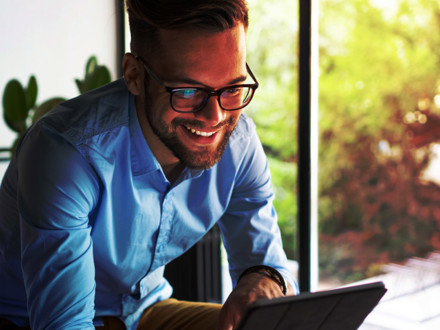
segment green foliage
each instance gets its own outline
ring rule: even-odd
[[[336,0],[322,0],[321,5],[320,30],[320,154],[319,201],[321,273],[325,276],[336,276],[347,281],[373,275],[381,270],[378,265],[388,262],[401,262],[411,256],[422,256],[439,246],[440,212],[438,201],[440,197],[440,185],[423,179],[423,174],[431,158],[431,145],[439,142],[440,104],[434,102],[440,93],[440,55],[437,50],[440,43],[440,7],[439,2],[402,0],[395,5],[359,0],[344,2]]]
[[[65,98],[59,97],[53,97],[37,106],[36,102],[38,93],[38,85],[35,77],[32,74],[25,89],[17,79],[13,79],[8,82],[3,93],[3,117],[8,127],[17,133],[17,137],[13,144],[10,151],[14,153],[17,142],[30,126],[59,103],[65,101]],[[110,73],[107,67],[99,65],[95,56],[91,56],[87,62],[85,76],[83,80],[75,80],[81,94],[85,93],[100,86],[110,82],[111,78]]]
[[[105,84],[111,81],[110,73],[106,66],[98,65],[97,57],[91,56],[87,62],[85,70],[85,76],[83,80],[75,79],[78,89],[82,95],[87,92]]]
[[[440,141],[440,40],[440,3],[431,0],[367,1],[320,0],[319,35],[319,189],[320,271],[323,277],[334,277],[349,282],[377,274],[384,263],[401,261],[410,256],[422,256],[431,250],[440,249],[440,208],[438,204],[440,189],[438,184],[423,179],[423,174],[432,157],[432,145]],[[276,197],[275,202],[286,252],[290,258],[294,257],[294,239],[296,235],[296,214],[297,90],[297,61],[296,56],[297,10],[295,1],[279,0],[273,2],[249,0],[251,22],[248,34],[248,61],[259,81],[261,86],[248,110],[256,123],[258,132],[268,155]]]
[[[274,187],[275,197],[274,205],[278,215],[278,223],[281,229],[284,248],[288,257],[288,258],[293,259],[295,258],[296,217],[297,212],[295,191],[296,183],[297,167],[294,162],[287,162],[274,158],[269,157],[269,163],[271,171],[272,183]]]
[[[35,77],[31,76],[25,89],[18,80],[14,79],[10,80],[7,84],[3,96],[4,119],[7,125],[13,130],[19,134],[23,134],[27,127],[26,120],[30,111],[34,106],[36,101],[38,90],[37,82]]]
[[[275,3],[264,1],[250,0],[249,4],[251,21],[248,33],[248,56],[249,62],[259,81],[260,86],[248,110],[256,123],[259,135],[267,153],[272,156],[284,161],[292,162],[297,149],[296,139],[297,113],[297,82],[296,69],[297,61],[296,54],[297,12],[296,3],[289,0],[279,0]]]
[[[272,2],[257,0],[249,0],[249,4],[251,20],[248,33],[248,61],[260,84],[252,102],[246,111],[254,120],[265,151],[269,157],[269,163],[276,197],[274,203],[278,216],[278,222],[281,229],[284,247],[289,258],[295,259],[296,215],[297,217],[295,186],[296,188],[296,163],[295,156],[297,149],[296,137],[297,131],[297,81],[296,70],[297,60],[296,56],[297,10],[295,1],[285,0],[279,0]]]

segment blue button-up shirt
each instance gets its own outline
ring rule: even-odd
[[[0,192],[0,315],[22,325],[30,322],[33,329],[93,329],[93,320],[105,315],[119,316],[129,328],[134,327],[144,309],[154,303],[170,297],[172,289],[163,276],[164,266],[196,243],[214,224],[218,223],[228,255],[233,284],[244,269],[255,264],[266,264],[277,268],[293,286],[293,280],[288,270],[272,203],[273,197],[267,161],[251,120],[242,115],[221,160],[208,171],[185,169],[173,185],[168,181],[145,140],[137,119],[134,98],[122,79],[104,87],[66,102],[52,111],[29,130],[20,144],[5,175]]]

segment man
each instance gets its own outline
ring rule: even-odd
[[[0,194],[0,318],[3,325],[29,326],[33,329],[92,329],[96,326],[150,329],[231,329],[236,327],[247,304],[259,298],[271,298],[294,292],[295,283],[288,271],[272,204],[273,196],[267,162],[251,120],[242,114],[243,108],[248,105],[258,84],[246,62],[245,36],[248,24],[248,13],[245,1],[229,0],[166,1],[126,0],[132,36],[131,51],[123,60],[124,78],[92,92],[61,104],[30,129],[22,140],[4,178]],[[163,276],[164,266],[190,248],[217,222],[228,254],[234,289],[224,305],[181,302],[169,298],[173,290]]]

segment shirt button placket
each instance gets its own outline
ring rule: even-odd
[[[169,192],[170,193],[166,194],[162,204],[162,209],[160,225],[159,231],[155,253],[154,261],[153,261],[155,268],[163,265],[165,259],[166,249],[169,239],[171,225],[174,217],[175,211],[172,201],[173,193]]]

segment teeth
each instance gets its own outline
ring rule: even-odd
[[[211,136],[216,132],[204,132],[198,131],[194,129],[187,126],[186,128],[194,134],[201,136],[207,137]]]

